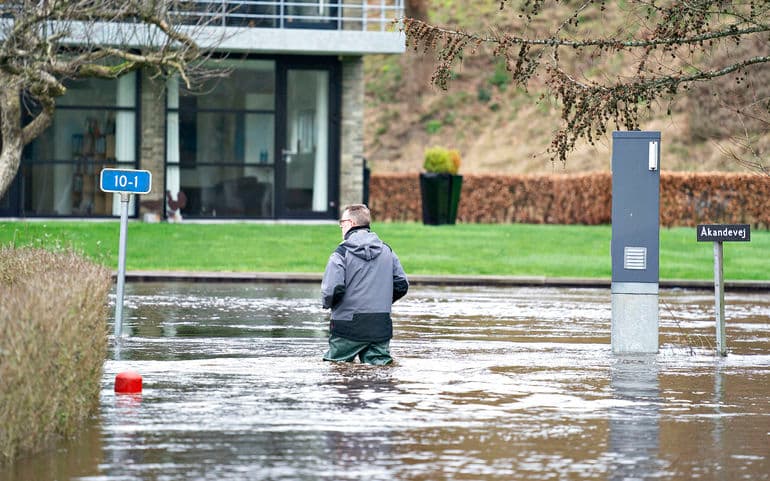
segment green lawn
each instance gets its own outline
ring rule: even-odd
[[[460,224],[453,226],[427,226],[417,223],[378,223],[373,228],[399,255],[408,274],[464,274],[610,278],[610,226],[512,225]],[[336,225],[256,224],[153,224],[130,222],[128,230],[127,270],[251,271],[276,272],[321,272],[339,240],[340,231]],[[72,247],[108,266],[117,268],[119,222],[83,222],[50,221],[46,222],[0,222],[0,244]],[[713,244],[695,242],[695,228],[661,229],[661,279],[713,279]],[[770,231],[753,229],[751,243],[725,243],[725,278],[732,280],[769,280],[770,274]]]

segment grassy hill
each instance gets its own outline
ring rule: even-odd
[[[372,56],[365,59],[366,107],[365,155],[374,172],[415,172],[421,170],[424,149],[429,146],[440,145],[459,149],[463,156],[462,173],[528,173],[604,171],[610,170],[610,134],[595,146],[581,144],[571,155],[565,165],[554,163],[546,152],[553,132],[560,126],[558,105],[547,98],[542,100],[537,78],[529,92],[513,86],[503,63],[492,55],[489,49],[467,56],[455,71],[447,92],[429,84],[433,63],[432,57],[410,49],[403,55]],[[662,169],[672,171],[746,171],[744,167],[725,153],[731,149],[741,151],[740,142],[748,132],[755,148],[766,152],[770,146],[767,123],[762,121],[746,124],[731,112],[727,100],[746,96],[747,88],[733,85],[731,78],[699,87],[670,105],[660,105],[651,110],[641,124],[643,129],[662,131]],[[432,0],[429,14],[432,22],[474,32],[504,31],[519,28],[515,12],[511,9],[499,10],[500,0],[481,0],[470,2],[455,0]],[[609,10],[602,18],[584,18],[580,27],[595,33],[611,32],[612,23],[627,21]],[[770,69],[765,67],[758,77],[761,98],[770,93]],[[742,46],[767,53],[767,44],[749,44]],[[561,17],[566,11],[548,12],[553,20]]]

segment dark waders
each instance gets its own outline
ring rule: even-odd
[[[344,362],[353,362],[357,355],[362,363],[377,365],[386,365],[392,363],[392,358],[389,351],[389,341],[375,342],[355,341],[332,335],[329,340],[329,349],[325,354],[323,359],[327,361]]]

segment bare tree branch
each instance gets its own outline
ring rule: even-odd
[[[584,139],[591,143],[606,133],[608,127],[639,129],[641,115],[658,102],[670,102],[694,85],[713,82],[721,77],[729,77],[740,83],[757,70],[770,66],[770,3],[757,1],[741,2],[726,2],[722,0],[662,1],[631,0],[621,3],[602,0],[584,0],[567,9],[569,2],[554,0],[525,0],[517,7],[521,23],[504,34],[479,34],[413,19],[402,20],[409,47],[435,53],[437,64],[431,81],[445,89],[452,78],[452,70],[466,55],[488,45],[494,54],[504,59],[513,82],[525,88],[535,85],[545,87],[560,105],[562,124],[554,133],[549,151],[553,158],[564,162],[578,140]],[[580,24],[585,16],[603,19],[609,18],[622,19],[612,26],[617,29],[612,36],[593,35],[591,29],[581,29]],[[714,52],[730,52],[748,39],[756,39],[758,46],[751,55],[729,55],[713,56]],[[543,12],[570,11],[563,21],[555,23],[551,31],[542,23]],[[612,64],[612,59],[622,59],[623,70]],[[501,9],[508,6],[507,0],[501,0]],[[614,16],[604,15],[611,8]],[[592,73],[585,72],[590,64]]]
[[[178,76],[189,90],[193,90],[200,81],[222,74],[204,65],[212,50],[201,50],[195,39],[214,17],[199,14],[194,17],[187,15],[190,2],[183,0],[9,0],[0,3],[0,78],[3,88],[0,104],[2,112],[2,149],[0,153],[0,198],[4,194],[17,171],[23,147],[43,132],[52,121],[57,98],[66,94],[66,80],[92,77],[114,79],[133,71],[146,68],[153,77]],[[17,126],[21,118],[21,96],[27,96],[37,108],[26,113],[32,118],[26,125]]]

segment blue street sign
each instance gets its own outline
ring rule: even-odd
[[[150,192],[151,188],[151,173],[147,170],[113,169],[106,168],[101,171],[100,182],[100,187],[103,192],[110,192],[134,194],[145,194]]]

